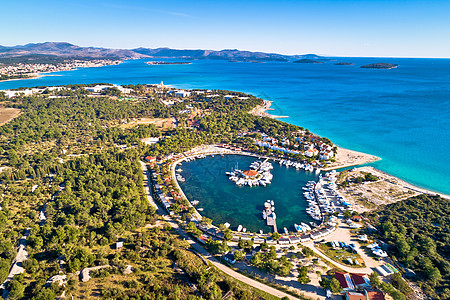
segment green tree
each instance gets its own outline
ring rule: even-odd
[[[303,266],[298,269],[299,276],[298,274],[298,282],[302,283],[303,284],[309,283],[311,280],[308,276],[308,267],[304,266]]]
[[[339,282],[336,278],[332,278],[332,280],[330,282],[330,289],[332,293],[340,293],[342,290],[342,288]]]
[[[277,232],[273,232],[272,235],[272,239],[276,240],[280,239],[281,235]]]
[[[241,251],[238,250],[234,252],[234,257],[236,261],[241,261],[244,257],[244,253]]]

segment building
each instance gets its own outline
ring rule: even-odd
[[[371,286],[370,280],[366,274],[358,274],[352,273],[351,276],[353,282],[356,288],[357,289],[370,288]]]
[[[156,157],[146,156],[144,159],[145,161],[150,162],[156,162]]]
[[[367,300],[366,296],[364,294],[356,292],[346,292],[345,295],[345,299],[348,300]]]
[[[236,261],[233,254],[229,253],[223,256],[224,260],[232,264],[234,264]]]
[[[244,178],[253,178],[257,176],[258,174],[258,172],[254,170],[246,170],[241,173],[246,177]]]
[[[385,300],[385,297],[382,291],[376,290],[365,289],[364,292],[365,295],[367,300]]]
[[[122,93],[127,94],[132,92],[132,89],[126,88],[121,87],[123,86],[115,85],[97,85],[93,87],[85,87],[86,90],[89,91],[96,93],[102,92],[103,91],[109,88],[116,88]]]
[[[347,273],[339,272],[335,272],[335,277],[339,282],[344,291],[350,291],[355,290],[355,287],[352,281],[351,276]]]

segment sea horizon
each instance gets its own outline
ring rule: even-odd
[[[381,160],[370,165],[418,187],[446,195],[450,195],[450,182],[446,168],[450,163],[450,158],[444,156],[450,146],[450,139],[446,129],[450,128],[449,121],[445,116],[450,116],[450,91],[448,87],[450,80],[450,60],[445,58],[354,58],[333,57],[321,64],[296,64],[284,62],[250,63],[193,60],[191,65],[148,65],[144,63],[150,59],[129,60],[119,65],[96,68],[86,68],[45,74],[42,78],[0,82],[0,89],[108,82],[115,84],[158,83],[162,81],[166,84],[177,88],[224,89],[245,92],[273,102],[269,114],[290,116],[283,121],[307,128],[312,132],[328,138],[338,146],[378,156]],[[400,67],[390,70],[360,69],[360,65],[377,62],[397,63]],[[337,62],[353,62],[354,66],[338,66],[333,64]],[[178,61],[175,59],[151,59],[155,61]]]

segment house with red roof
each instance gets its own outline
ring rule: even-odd
[[[356,292],[346,292],[345,295],[345,299],[348,300],[367,300],[366,296],[364,294]]]
[[[146,156],[144,159],[145,161],[150,162],[155,162],[156,161],[156,157]]]
[[[364,292],[367,300],[385,300],[385,297],[383,292],[378,290],[375,290],[365,289]]]
[[[370,280],[366,274],[360,274],[352,273],[350,275],[356,289],[370,288],[371,286]]]
[[[350,291],[355,290],[355,287],[352,281],[351,277],[348,273],[340,272],[335,272],[335,277],[339,282],[344,291]]]

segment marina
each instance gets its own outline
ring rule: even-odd
[[[270,161],[273,167],[271,171],[273,178],[270,185],[253,187],[241,186],[232,183],[224,173],[236,168],[236,165],[243,166],[249,166],[259,158],[239,155],[217,155],[213,158],[210,154],[203,159],[188,157],[182,163],[182,175],[186,182],[178,182],[188,199],[195,199],[204,210],[201,214],[213,220],[213,224],[217,226],[229,222],[231,230],[236,230],[239,224],[251,232],[261,232],[268,233],[273,231],[273,225],[268,225],[266,220],[262,218],[265,200],[273,199],[276,206],[276,219],[277,231],[286,227],[289,232],[297,232],[293,225],[302,223],[309,224],[314,220],[306,213],[307,203],[297,191],[309,181],[317,181],[319,174],[281,165],[276,161]],[[181,168],[178,163],[176,169]]]

